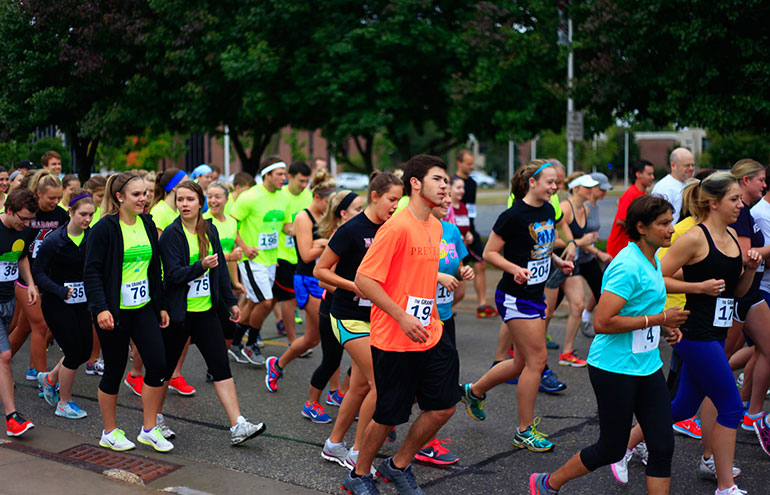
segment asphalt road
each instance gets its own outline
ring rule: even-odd
[[[325,493],[341,493],[337,487],[345,474],[343,468],[320,458],[322,443],[331,430],[331,425],[313,424],[299,414],[305,400],[310,376],[320,360],[320,348],[308,359],[291,362],[276,394],[267,393],[264,384],[265,369],[231,363],[244,415],[253,420],[264,421],[269,425],[264,435],[236,449],[230,446],[225,415],[211,385],[204,382],[205,363],[193,346],[184,367],[184,375],[199,390],[196,396],[186,398],[170,391],[165,410],[168,424],[177,432],[174,453],[180,456],[290,483]],[[455,415],[439,433],[439,438],[451,438],[450,449],[461,457],[459,464],[446,468],[418,465],[414,468],[417,478],[428,493],[455,494],[527,494],[527,478],[531,472],[554,470],[581,448],[594,442],[598,434],[595,399],[585,369],[559,367],[557,351],[549,351],[549,363],[569,388],[559,396],[539,395],[535,413],[543,418],[539,428],[557,445],[552,452],[539,454],[517,449],[511,443],[516,421],[516,386],[504,384],[489,393],[486,422],[475,422],[460,405]],[[96,400],[98,378],[79,373],[75,386],[75,401],[90,414],[86,419],[75,421],[56,417],[43,400],[38,398],[34,386],[23,379],[28,357],[27,343],[13,361],[17,408],[36,423],[84,434],[97,444],[102,427]],[[472,301],[460,304],[457,320],[457,339],[461,362],[461,380],[471,381],[483,374],[491,363],[498,333],[499,319],[479,320],[472,314]],[[672,494],[714,494],[715,483],[699,479],[695,473],[701,446],[698,441],[677,435],[672,485]],[[643,464],[632,460],[629,485],[621,486],[614,479],[608,467],[568,484],[561,492],[565,494],[633,495],[645,493]],[[740,486],[751,494],[767,494],[768,458],[759,447],[753,434],[739,430],[736,462],[745,472],[738,480]],[[117,421],[132,439],[141,426],[141,401],[126,386],[121,386]],[[279,354],[285,347],[286,338],[268,341],[265,355]],[[563,339],[565,319],[556,317],[550,331],[558,343]],[[400,425],[397,444],[384,444],[380,457],[393,454],[408,428]],[[579,334],[575,345],[580,356],[586,355],[591,341]],[[265,339],[276,338],[272,317],[265,323]],[[48,352],[49,367],[62,355],[54,344]],[[380,483],[382,493],[394,493],[393,489]],[[490,289],[497,280],[497,273],[490,273]],[[670,352],[664,343],[661,351],[667,360]],[[337,409],[328,407],[326,411],[335,417]],[[42,430],[33,430],[29,435],[43,434]],[[139,445],[136,452],[140,454],[146,447]],[[350,443],[355,433],[351,431],[347,438]]]

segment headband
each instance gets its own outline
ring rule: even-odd
[[[358,195],[353,192],[349,192],[345,197],[339,204],[336,208],[334,213],[336,217],[341,217],[341,212],[347,209],[350,205],[355,199]]]
[[[70,208],[79,200],[85,198],[92,198],[92,194],[84,193],[86,194],[81,194],[77,196],[76,196],[70,200],[68,205]]]
[[[183,170],[179,170],[164,187],[165,192],[168,193],[172,191],[183,179],[188,174]]]
[[[270,165],[266,167],[260,172],[260,176],[263,176],[271,172],[276,169],[281,168],[286,168],[287,166],[285,162],[281,161]]]
[[[10,181],[14,180],[16,176],[17,176],[22,173],[21,172],[20,170],[16,170],[12,172],[9,177],[9,181]]]
[[[192,171],[191,177],[194,179],[202,175],[213,172],[213,170],[209,165],[205,164],[201,164]]]
[[[533,173],[531,177],[533,178],[544,169],[547,167],[552,166],[553,166],[552,163],[548,162],[547,162],[542,165]]]
[[[141,177],[137,175],[134,175],[126,181],[115,193],[116,194],[121,192],[124,190],[128,183],[135,179],[141,179]]]
[[[325,188],[318,188],[311,193],[316,194],[322,197],[326,197],[333,193],[335,191],[335,187],[329,187]]]

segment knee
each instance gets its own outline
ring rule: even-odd
[[[428,412],[435,423],[443,424],[449,421],[453,415],[457,407],[453,405],[450,408],[439,410],[430,411]]]
[[[525,365],[526,367],[541,371],[544,369],[547,363],[547,352],[536,352],[527,357]]]
[[[0,353],[0,366],[7,367],[9,367],[11,363],[12,355],[12,353],[9,349],[8,351],[4,351]]]
[[[584,302],[581,300],[575,302],[570,305],[572,315],[578,314],[576,315],[581,315],[585,307]]]

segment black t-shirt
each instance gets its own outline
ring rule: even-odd
[[[341,226],[334,234],[328,243],[328,247],[340,258],[336,268],[336,274],[350,281],[354,281],[359,266],[373,240],[380,225],[374,223],[362,212]],[[347,319],[365,321],[370,321],[371,304],[360,304],[359,298],[354,293],[344,289],[336,288],[331,308],[331,314],[337,319]]]
[[[5,302],[14,298],[14,282],[19,276],[18,262],[22,257],[27,255],[29,247],[33,238],[33,231],[27,226],[21,231],[6,227],[0,220],[0,301]]]
[[[30,227],[34,234],[34,241],[29,245],[30,264],[32,264],[37,256],[37,252],[45,237],[55,230],[69,221],[69,216],[63,208],[57,205],[54,209],[48,212],[38,210],[36,214],[35,219],[31,221]]]
[[[544,287],[550,271],[552,250],[555,237],[554,222],[555,212],[553,207],[548,201],[539,207],[533,207],[518,199],[512,207],[500,214],[492,230],[504,240],[503,255],[505,259],[521,267],[529,269],[532,275],[528,284],[517,284],[512,274],[504,273],[498,285],[497,289],[514,297],[533,300],[542,300]]]
[[[744,202],[737,221],[730,225],[736,232],[739,237],[749,237],[751,248],[764,247],[764,237],[758,224],[756,224],[750,212],[750,206]],[[765,264],[763,260],[761,267],[756,272],[750,288],[745,295],[737,301],[743,301],[756,300],[759,296],[759,288],[761,280],[764,274]]]
[[[477,185],[475,181],[472,177],[464,178],[457,175],[456,176],[464,180],[464,188],[465,192],[461,201],[466,205],[470,222],[470,229],[474,237],[478,237],[475,227],[475,219],[477,214],[476,207],[476,199]]]

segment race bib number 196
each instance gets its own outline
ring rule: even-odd
[[[434,300],[432,299],[420,298],[409,295],[406,311],[417,318],[423,326],[427,327],[430,323],[430,319]]]
[[[278,248],[278,232],[273,232],[271,233],[260,233],[258,240],[258,250],[270,250]]]

